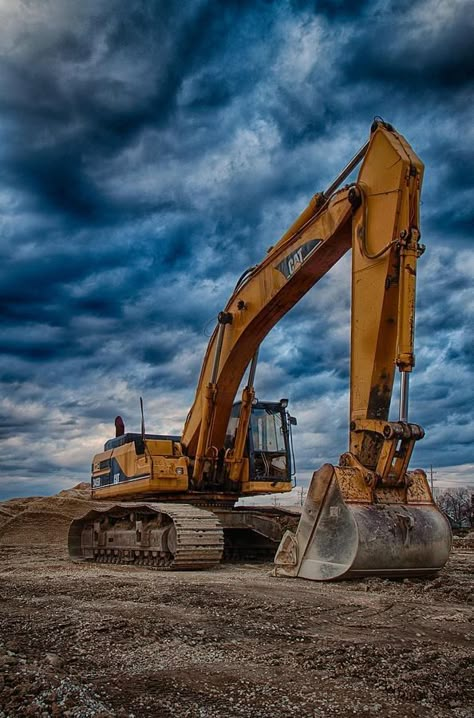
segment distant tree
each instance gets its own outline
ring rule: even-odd
[[[471,493],[466,488],[457,488],[455,489],[448,489],[438,496],[436,500],[439,507],[449,519],[452,525],[457,527],[466,526],[473,527],[474,519]]]

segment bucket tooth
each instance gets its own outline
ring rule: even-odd
[[[326,464],[313,475],[296,533],[287,531],[283,537],[275,558],[275,575],[322,581],[370,575],[396,577],[424,576],[436,574],[448,560],[451,545],[451,532],[448,522],[434,504],[424,472],[418,471],[409,474],[406,487],[371,489],[366,483],[360,471],[355,467],[337,467]]]

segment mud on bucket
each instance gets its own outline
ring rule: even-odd
[[[275,576],[299,577],[320,581],[371,575],[401,577],[434,575],[442,568],[448,559],[451,546],[451,532],[448,522],[434,504],[424,473],[420,471],[410,473],[411,485],[408,490],[382,489],[372,494],[357,469],[326,464],[313,475],[296,534],[287,531],[283,537],[275,558]]]

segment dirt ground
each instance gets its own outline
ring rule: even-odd
[[[449,563],[439,578],[429,581],[394,581],[367,579],[331,585],[270,577],[271,565],[230,565],[203,572],[160,572],[134,567],[70,563],[60,544],[13,548],[5,537],[0,550],[0,718],[23,716],[120,717],[139,718],[177,716],[185,718],[324,716],[414,716],[466,718],[473,715],[473,612],[472,581],[474,549],[470,541],[458,541]]]

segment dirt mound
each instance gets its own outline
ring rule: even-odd
[[[40,497],[28,497],[24,498],[18,498],[10,499],[0,503],[0,529],[11,519],[32,505],[32,504],[40,499]]]
[[[73,497],[86,500],[90,499],[90,484],[86,482],[80,482],[72,488],[60,491],[56,496],[61,497],[59,496]]]
[[[69,526],[72,519],[85,513],[90,507],[90,493],[89,484],[82,482],[70,489],[64,490],[53,496],[45,497],[31,497],[19,499],[13,499],[0,503],[0,546],[25,546],[66,544]]]
[[[47,497],[36,502],[32,505],[23,513],[36,512],[50,512],[63,514],[71,519],[82,514],[89,510],[91,501],[73,496],[70,497],[58,495],[57,496]]]
[[[14,516],[14,511],[5,508],[0,505],[0,523],[7,520],[13,516]]]
[[[23,512],[6,523],[0,530],[0,546],[28,546],[45,544],[49,545],[54,544],[64,544],[68,531],[71,520],[69,516],[65,514],[32,510]]]
[[[34,502],[39,500],[44,497],[32,496],[34,497],[28,497],[14,498],[6,500],[0,503],[0,510],[14,514],[24,510]]]

